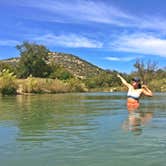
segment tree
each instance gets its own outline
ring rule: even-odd
[[[138,59],[135,63],[134,66],[137,70],[136,73],[141,79],[144,83],[151,81],[155,75],[155,73],[157,69],[157,63],[155,62],[150,61],[150,59],[146,64],[145,62]]]
[[[50,66],[46,63],[48,59],[48,54],[49,50],[44,46],[42,45],[38,45],[34,43],[23,42],[23,44],[19,45],[16,46],[16,47],[20,52],[21,57],[19,63],[18,67],[18,71],[17,75],[22,78],[25,78],[31,75],[34,77],[46,77],[50,74],[51,70]]]

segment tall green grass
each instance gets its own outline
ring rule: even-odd
[[[0,74],[0,90],[3,96],[4,95],[15,95],[17,92],[17,87],[18,87],[16,83],[16,76],[11,72],[7,69],[5,69],[1,71]]]
[[[17,83],[19,86],[18,92],[21,93],[63,93],[68,91],[68,85],[63,82],[59,80],[55,79],[49,79],[39,78],[29,77],[26,79],[19,79],[18,78]]]
[[[82,83],[72,79],[64,82],[64,81],[56,79],[40,78],[29,77],[26,79],[19,79],[17,80],[17,84],[19,88],[18,88],[17,92],[21,94],[24,93],[58,93],[75,92],[81,92],[86,91],[85,85]]]

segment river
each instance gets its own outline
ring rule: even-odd
[[[155,93],[153,98],[143,97],[141,100],[141,106],[137,111],[129,113],[126,108],[126,94],[118,92],[112,93],[81,93],[40,95],[14,96],[0,96],[0,165],[3,166],[116,166],[165,166],[166,160],[166,93]]]

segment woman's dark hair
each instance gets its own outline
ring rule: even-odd
[[[141,83],[138,83],[138,89],[141,89],[142,85],[141,87]]]
[[[133,80],[131,81],[140,82],[140,78],[136,77],[135,77],[131,79]]]

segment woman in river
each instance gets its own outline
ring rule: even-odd
[[[142,94],[146,95],[147,96],[152,97],[153,95],[151,90],[145,85],[141,85],[141,83],[140,79],[136,77],[132,79],[132,80],[131,84],[126,81],[123,77],[118,74],[117,77],[119,77],[123,84],[128,88],[127,99],[127,107],[129,111],[132,110],[136,110],[139,106],[139,100]]]

